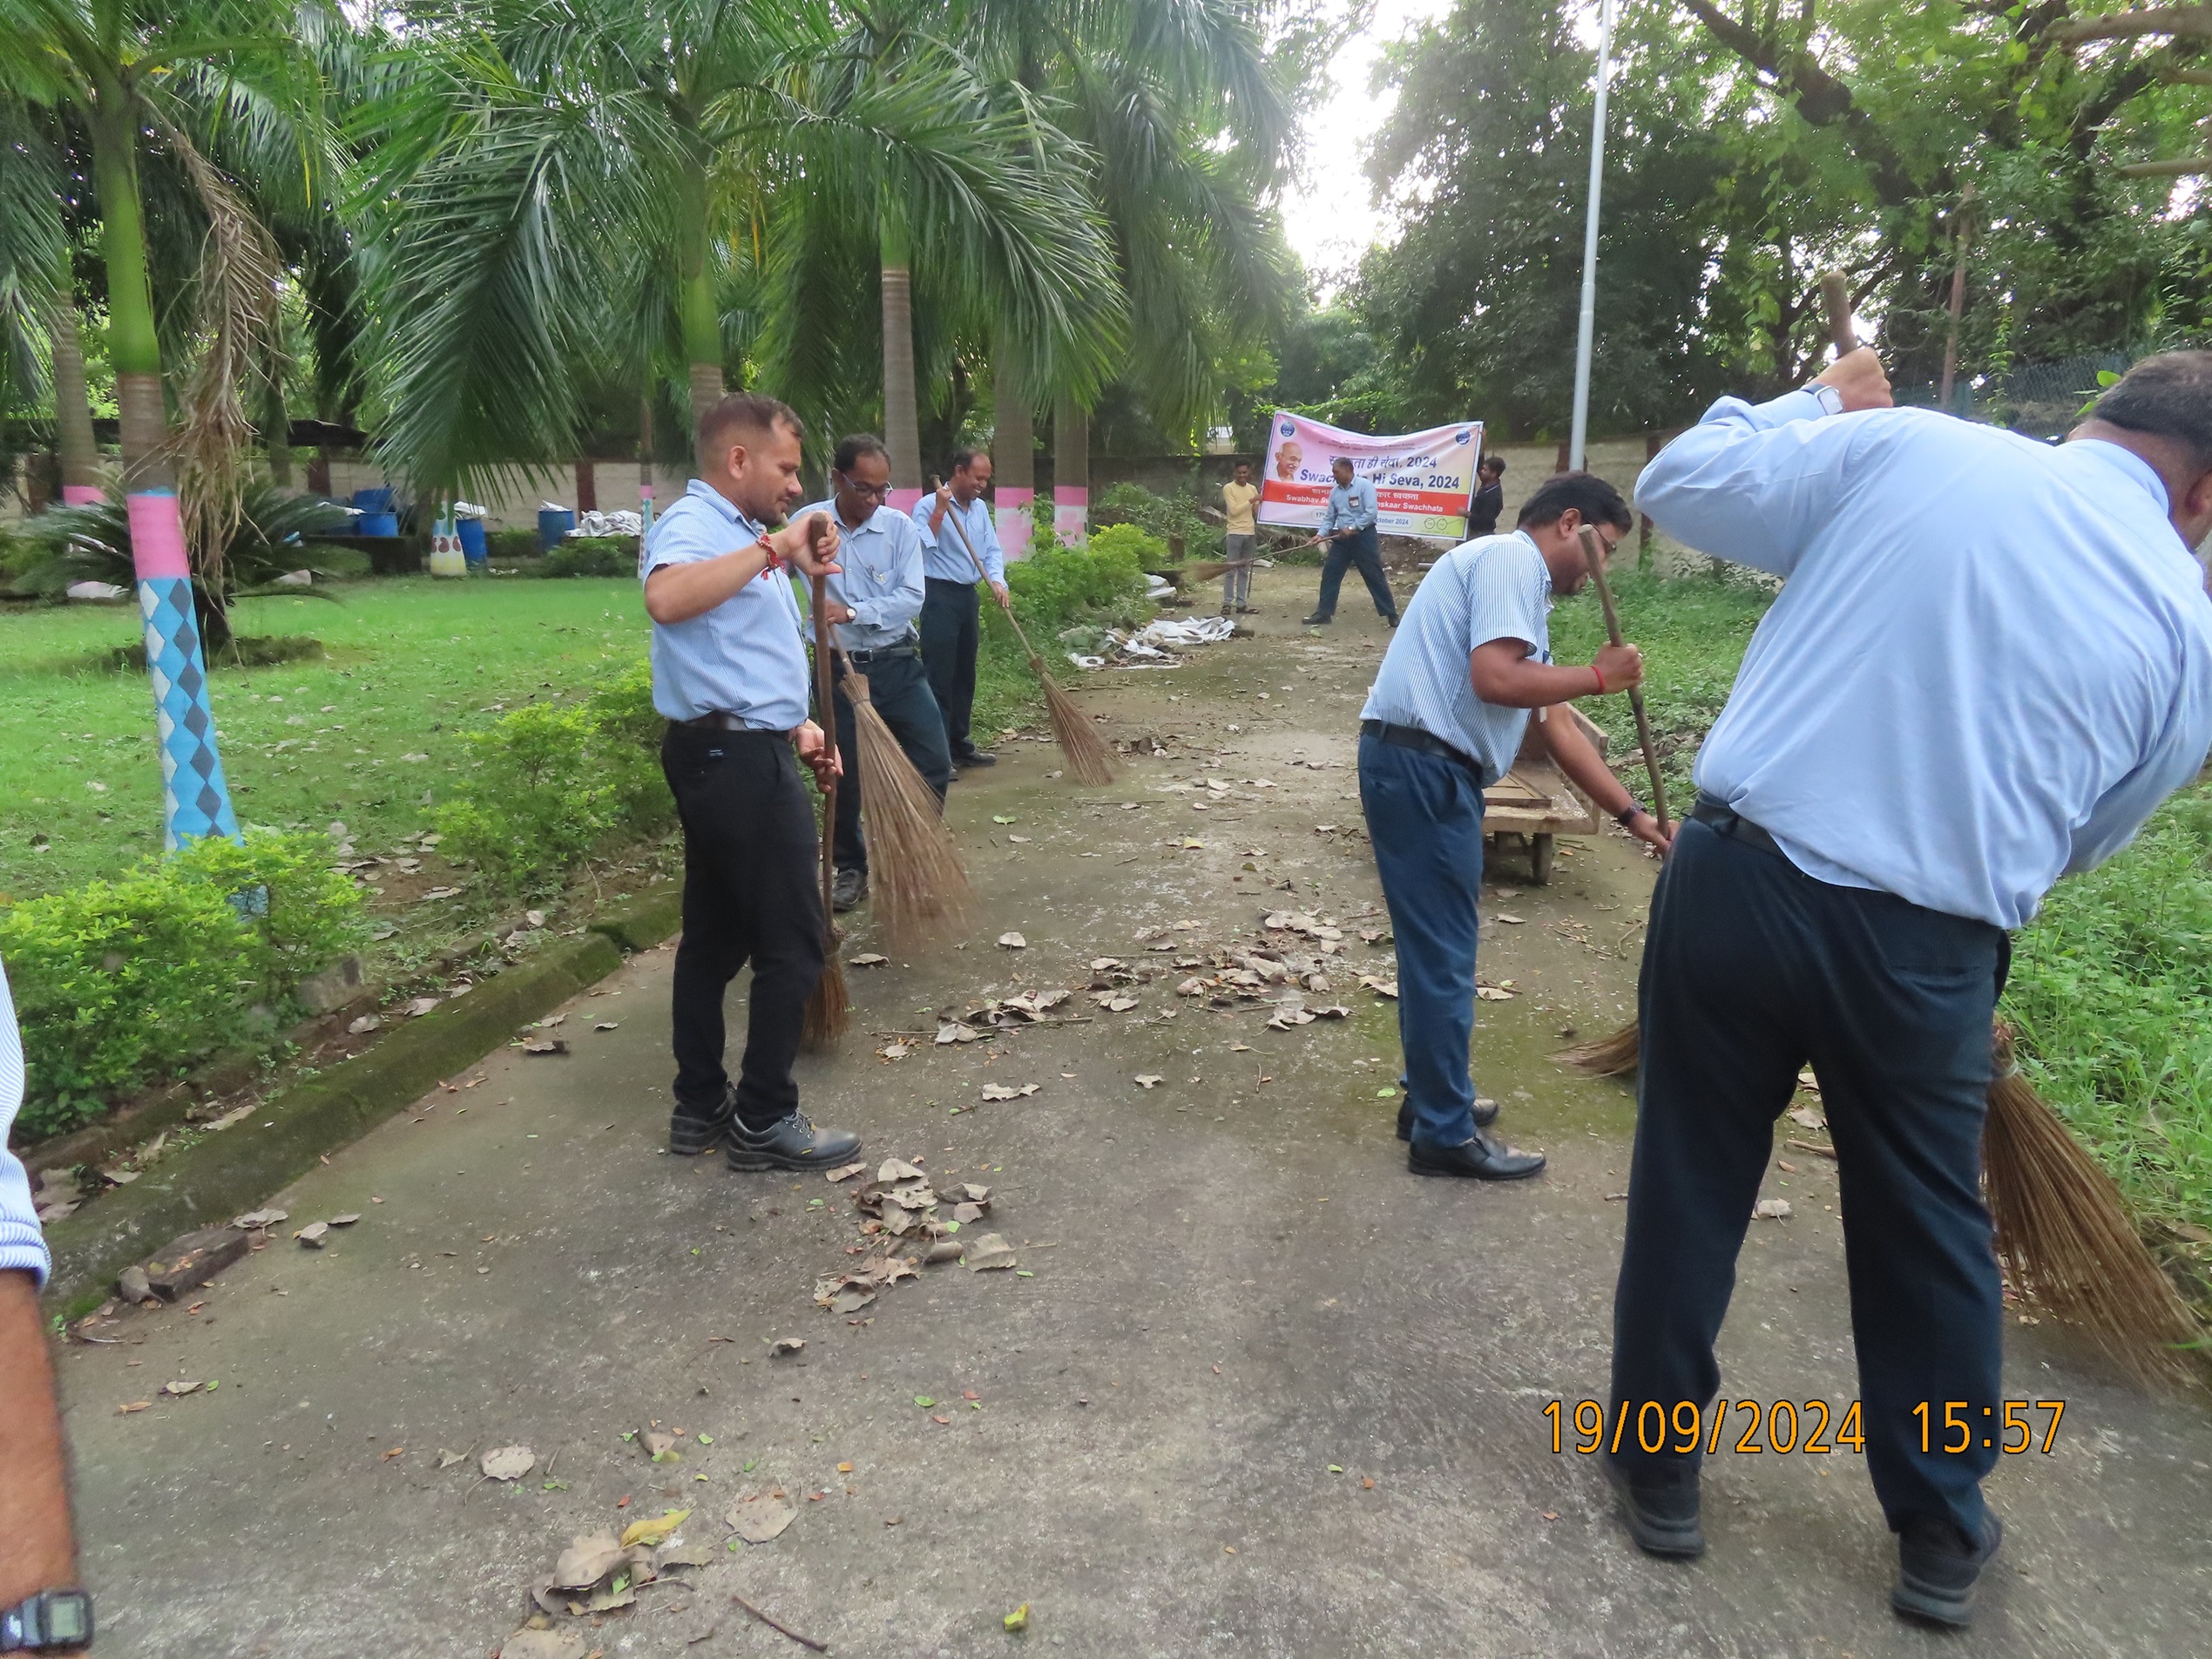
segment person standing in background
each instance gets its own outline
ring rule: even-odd
[[[1011,606],[1002,552],[989,506],[981,498],[992,479],[991,457],[980,450],[964,449],[955,453],[951,476],[916,505],[912,515],[924,546],[925,595],[920,618],[921,652],[942,714],[954,767],[993,766],[998,757],[976,747],[971,731],[980,630],[977,565],[1002,609]]]
[[[91,1602],[77,1587],[77,1562],[67,1485],[64,1445],[38,1297],[51,1267],[24,1167],[5,1146],[24,1091],[24,1055],[4,968],[0,968],[0,1653],[75,1649],[89,1645],[92,1631]]]
[[[1332,462],[1334,482],[1317,536],[1328,547],[1316,612],[1302,620],[1307,626],[1331,623],[1346,567],[1357,565],[1379,613],[1393,629],[1398,623],[1398,610],[1380,560],[1377,497],[1371,479],[1356,477],[1351,460],[1339,456]]]
[[[1252,481],[1252,470],[1248,462],[1237,462],[1232,480],[1221,486],[1225,518],[1225,558],[1230,567],[1225,572],[1221,616],[1253,613],[1248,602],[1252,566],[1257,546],[1256,506],[1262,491]]]
[[[1471,502],[1466,527],[1467,539],[1494,534],[1503,509],[1502,476],[1506,465],[1503,458],[1494,454],[1485,455],[1478,466],[1478,486]]]

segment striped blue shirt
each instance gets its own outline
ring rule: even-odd
[[[802,618],[788,581],[765,569],[740,592],[713,609],[679,623],[653,625],[651,652],[654,707],[668,719],[681,721],[718,713],[734,715],[753,728],[789,731],[808,719],[810,674],[801,633]],[[702,560],[738,550],[760,539],[763,529],[702,480],[693,479],[683,496],[656,520],[645,542],[641,581],[663,565]]]
[[[1528,656],[1549,662],[1548,621],[1552,590],[1549,569],[1532,538],[1519,531],[1465,542],[1436,561],[1409,600],[1362,712],[1362,717],[1418,728],[1476,759],[1487,785],[1504,776],[1518,755],[1532,710],[1485,704],[1473,692],[1469,658],[1477,647],[1500,638],[1520,640]]]
[[[18,1028],[3,965],[0,966],[0,1270],[29,1271],[43,1289],[51,1270],[51,1258],[36,1212],[25,1167],[7,1148],[7,1140],[24,1094],[25,1070]]]
[[[2125,845],[2162,799],[2195,775],[2212,745],[2212,606],[2202,571],[2170,524],[2164,485],[2148,464],[2119,445],[2087,439],[2055,448],[2010,432],[1910,408],[1826,416],[1816,396],[1800,390],[1758,406],[1724,398],[1647,467],[1635,490],[1640,508],[1686,545],[1789,579],[1753,637],[1731,695],[1697,758],[1696,782],[1772,833],[1792,862],[1816,880],[1891,892],[1922,906],[2013,929],[2027,921],[2061,873],[2090,868]]]
[[[925,597],[923,546],[914,522],[903,513],[879,504],[860,527],[848,526],[839,516],[834,498],[798,510],[795,520],[817,511],[827,513],[838,526],[841,540],[836,560],[841,572],[827,579],[828,597],[851,608],[856,620],[835,627],[836,642],[848,651],[873,651],[907,643]]]
[[[940,534],[930,529],[936,495],[925,494],[911,513],[924,550],[924,569],[927,579],[972,584],[978,579],[970,548],[992,582],[1004,582],[1004,557],[990,507],[979,495],[963,508],[956,497],[949,497]],[[960,532],[967,532],[964,545]]]
[[[1376,525],[1378,514],[1377,499],[1374,484],[1369,477],[1355,476],[1350,484],[1332,485],[1318,533],[1324,536],[1341,529],[1362,530]]]

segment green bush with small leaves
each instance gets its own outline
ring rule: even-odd
[[[150,860],[130,872],[0,908],[0,958],[7,966],[23,1034],[28,1088],[17,1133],[27,1141],[64,1132],[100,1115],[112,1097],[181,1070],[244,1037],[255,1004],[285,1012],[292,987],[342,952],[358,937],[360,901],[351,884],[328,869],[329,844],[322,836],[254,830],[240,842],[201,841],[166,861]]]
[[[565,539],[546,554],[538,574],[545,579],[591,577],[595,578],[636,578],[639,556],[636,537],[572,537]]]
[[[1041,529],[1033,541],[1030,557],[1006,567],[1017,618],[1038,638],[1079,622],[1101,622],[1118,626],[1133,626],[1145,619],[1146,566],[1159,564],[1166,553],[1163,543],[1133,525],[1124,525],[1095,531],[1085,544],[1065,545]]]
[[[652,708],[650,669],[640,662],[578,703],[540,702],[510,711],[468,738],[470,765],[457,794],[436,811],[446,855],[474,863],[497,887],[516,893],[551,886],[605,839],[650,833],[667,823],[673,807],[658,764],[657,746],[665,722]]]

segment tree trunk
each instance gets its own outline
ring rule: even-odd
[[[166,409],[135,163],[138,116],[134,95],[115,79],[102,79],[91,120],[110,306],[110,354],[117,373],[125,493],[149,668],[156,701],[164,791],[166,845],[173,851],[193,840],[215,836],[237,837],[237,823],[220,760],[206,681],[206,663],[166,440]]]
[[[593,461],[587,457],[579,457],[575,463],[576,506],[578,514],[597,511],[599,505],[596,490],[596,477]]]
[[[53,309],[50,327],[57,430],[57,450],[62,500],[67,505],[88,504],[103,499],[98,473],[98,451],[87,393],[78,319],[72,299],[65,289]]]
[[[641,398],[639,450],[641,532],[651,530],[654,517],[654,452],[653,409],[651,391],[649,387],[646,394]]]
[[[677,240],[680,291],[680,323],[688,372],[693,423],[724,396],[723,354],[718,301],[708,260],[708,190],[704,162],[700,159],[681,175]]]
[[[895,205],[886,201],[879,216],[883,342],[884,434],[891,472],[891,506],[907,511],[920,499],[923,487],[912,323],[910,254],[906,229]]]
[[[271,484],[280,490],[289,491],[293,482],[293,457],[289,437],[289,418],[281,376],[272,373],[267,391],[263,423],[263,440]]]
[[[1027,558],[1032,533],[1034,491],[1034,437],[1032,413],[1018,369],[1012,342],[1001,337],[994,377],[994,438],[993,443],[994,523],[1005,558],[1011,561]]]
[[[1079,542],[1086,536],[1089,498],[1089,425],[1087,413],[1071,398],[1064,397],[1058,401],[1054,420],[1055,536],[1063,543]]]

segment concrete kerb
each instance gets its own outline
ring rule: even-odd
[[[515,1031],[620,967],[623,947],[647,949],[674,929],[672,919],[658,936],[647,937],[680,901],[656,900],[593,923],[584,935],[559,944],[399,1028],[363,1054],[269,1099],[256,1117],[160,1161],[137,1182],[107,1195],[45,1230],[54,1264],[46,1295],[49,1308],[71,1318],[102,1300],[118,1273],[180,1233],[249,1210],[314,1167],[322,1155],[350,1142],[443,1079],[470,1066],[505,1042]]]

